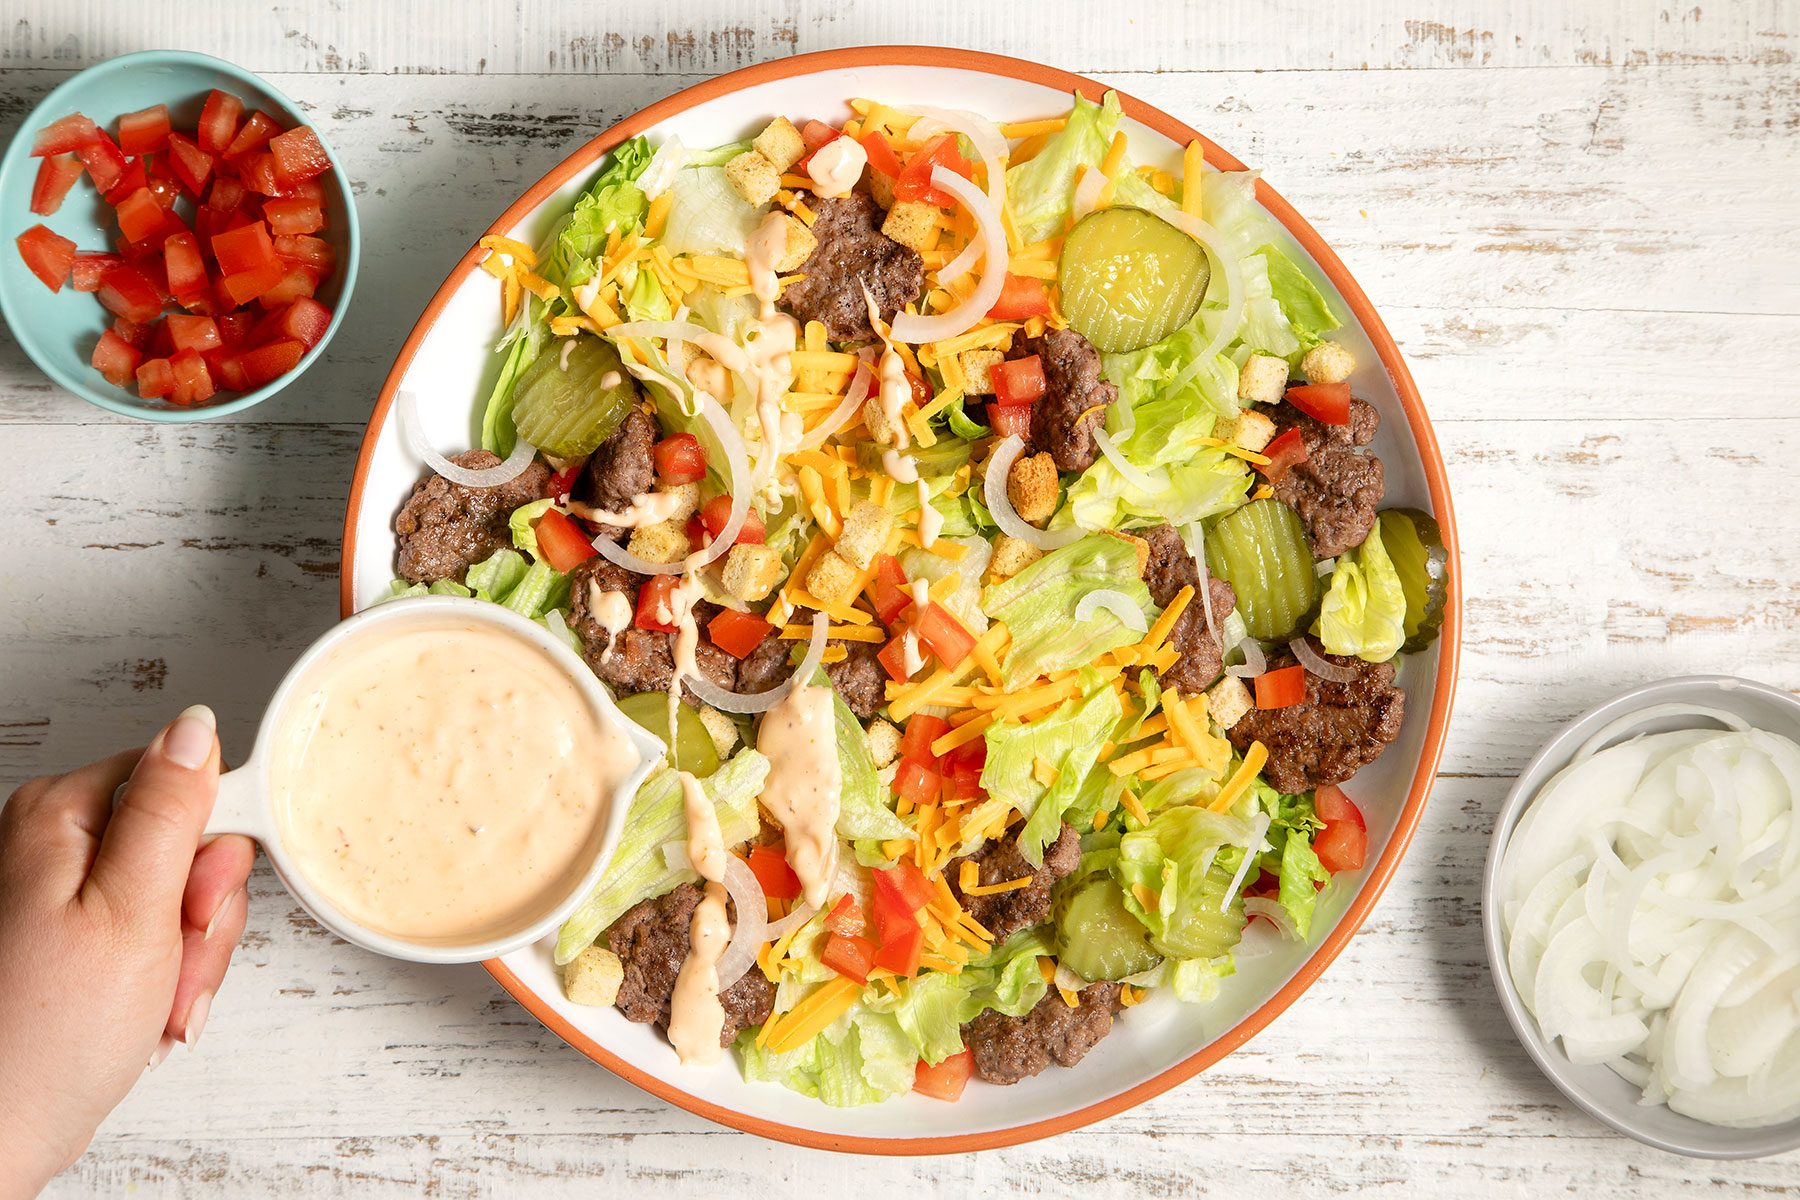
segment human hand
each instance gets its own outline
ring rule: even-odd
[[[194,1046],[245,923],[254,845],[236,835],[200,841],[217,793],[220,760],[213,713],[200,705],[186,710],[142,751],[127,751],[60,777],[36,779],[19,788],[0,812],[0,1197],[30,1196],[81,1155],[99,1124],[146,1069],[159,1064],[176,1042]],[[127,781],[115,808],[114,790]]]

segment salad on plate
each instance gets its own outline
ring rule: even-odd
[[[396,409],[406,442],[433,467],[397,514],[398,596],[452,592],[506,605],[565,636],[633,717],[665,740],[669,758],[631,801],[623,837],[597,890],[563,927],[554,950],[569,999],[662,1027],[682,1064],[721,1061],[837,1106],[875,1102],[912,1090],[953,1101],[972,1076],[1001,1085],[1078,1062],[1153,992],[1204,1004],[1241,959],[1308,941],[1332,877],[1364,865],[1363,813],[1339,788],[1397,737],[1404,713],[1399,659],[1432,643],[1445,608],[1445,554],[1429,515],[1385,510],[1375,409],[1352,393],[1355,360],[1315,271],[1256,202],[1253,173],[1210,170],[1196,142],[1175,171],[1135,163],[1116,94],[1041,120],[1002,124],[968,111],[854,99],[843,122],[778,115],[748,141],[704,148],[641,137],[621,144],[540,244],[484,237],[505,326],[479,447],[446,458],[425,441],[408,392]]]

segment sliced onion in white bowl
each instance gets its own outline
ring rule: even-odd
[[[1266,657],[1259,641],[1252,636],[1247,635],[1233,648],[1244,654],[1245,662],[1225,668],[1225,674],[1239,678],[1253,678],[1264,673],[1266,669]]]
[[[1083,622],[1089,619],[1097,609],[1103,608],[1113,613],[1128,628],[1137,633],[1147,632],[1148,624],[1140,607],[1128,594],[1120,590],[1103,588],[1091,591],[1082,596],[1074,611],[1074,617],[1077,622]]]
[[[645,575],[680,574],[705,567],[728,552],[735,542],[747,516],[752,488],[746,450],[742,437],[717,401],[705,393],[699,393],[701,416],[725,452],[731,505],[726,523],[704,547],[675,562],[655,563],[637,556],[603,534],[591,543],[603,557],[629,570]]]
[[[1095,428],[1094,435],[1096,444],[1105,458],[1118,472],[1122,478],[1140,491],[1146,493],[1154,493],[1159,489],[1156,481],[1141,469],[1130,463],[1116,447],[1104,428]]]
[[[985,260],[981,279],[974,291],[963,303],[942,314],[924,315],[901,312],[895,316],[891,329],[893,340],[913,344],[932,343],[956,336],[974,327],[998,301],[1005,282],[1008,250],[1000,212],[982,191],[956,173],[937,165],[930,176],[932,185],[956,196],[975,218],[977,227],[976,239]]]
[[[1327,681],[1337,683],[1350,683],[1358,677],[1354,669],[1333,664],[1314,651],[1304,637],[1296,637],[1289,642],[1289,649],[1308,672]]]
[[[814,614],[812,635],[801,664],[789,678],[769,691],[751,694],[739,693],[722,688],[697,674],[686,675],[685,683],[702,701],[722,711],[734,713],[759,713],[768,711],[788,696],[798,680],[810,680],[822,661],[829,619],[823,612]]]
[[[920,126],[929,123],[929,133],[934,134],[939,130],[966,135],[983,163],[986,176],[986,195],[997,213],[1005,210],[1005,174],[999,163],[1007,154],[1006,138],[991,120],[973,112],[912,104],[907,110],[920,114],[926,120],[916,125],[909,135],[916,140],[928,135]],[[972,240],[958,255],[937,272],[938,282],[948,285],[968,272],[982,253],[981,242]]]
[[[801,450],[811,450],[823,445],[832,435],[849,424],[860,410],[870,391],[872,375],[865,350],[861,355],[850,386],[843,401],[822,423],[804,437],[798,445]]]
[[[434,472],[453,483],[466,487],[486,489],[501,486],[515,480],[530,466],[536,455],[536,448],[522,438],[517,438],[512,453],[501,463],[489,468],[468,468],[455,463],[434,449],[424,435],[419,422],[414,393],[402,389],[396,396],[395,409],[403,439],[411,448]]]
[[[1024,521],[1016,512],[1007,493],[1007,479],[1012,465],[1023,451],[1024,443],[1017,434],[1009,434],[992,453],[984,475],[983,492],[984,503],[1004,533],[1028,542],[1039,549],[1049,551],[1068,545],[1086,535],[1085,531],[1073,525],[1054,532],[1039,529]]]

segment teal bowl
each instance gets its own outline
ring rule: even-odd
[[[14,338],[49,379],[92,404],[118,414],[164,423],[212,419],[240,412],[266,400],[300,377],[322,354],[346,316],[359,263],[361,235],[348,177],[321,129],[287,97],[255,75],[222,60],[193,52],[158,50],[123,55],[78,73],[53,90],[28,116],[0,162],[0,312]],[[84,250],[112,250],[117,233],[109,207],[82,176],[55,214],[44,218],[30,212],[30,198],[39,162],[29,154],[38,129],[76,110],[111,130],[119,115],[166,103],[175,126],[194,126],[208,93],[216,88],[238,95],[248,111],[261,108],[286,126],[312,125],[333,165],[323,177],[327,229],[320,234],[337,251],[337,269],[316,298],[334,313],[330,328],[292,371],[259,389],[191,408],[137,397],[134,389],[113,387],[89,364],[93,346],[113,319],[94,295],[76,292],[68,285],[54,295],[25,267],[14,240],[40,221]]]

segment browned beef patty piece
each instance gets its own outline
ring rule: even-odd
[[[621,592],[635,609],[638,590],[646,578],[597,556],[578,565],[570,574],[571,627],[583,641],[584,657],[597,676],[621,695],[667,690],[674,675],[673,635],[629,625],[614,637],[609,635],[593,610],[594,590]],[[728,690],[737,690],[738,661],[712,643],[705,628],[719,608],[702,601],[695,606],[695,618],[701,633],[696,649],[696,664],[709,681]],[[689,688],[685,693],[689,702],[700,703]]]
[[[1263,773],[1271,786],[1289,795],[1343,782],[1373,760],[1397,737],[1404,719],[1404,692],[1392,685],[1397,671],[1392,662],[1374,664],[1352,657],[1325,654],[1315,639],[1308,643],[1329,662],[1354,671],[1357,677],[1348,683],[1330,682],[1307,672],[1305,701],[1280,709],[1251,709],[1228,732],[1229,739],[1241,752],[1259,740],[1269,752]],[[1291,666],[1296,661],[1286,654],[1271,656],[1269,671]]]
[[[1039,357],[1045,376],[1046,392],[1032,407],[1031,450],[1050,453],[1059,472],[1085,471],[1100,456],[1094,433],[1104,425],[1105,407],[1117,401],[1117,387],[1101,378],[1101,356],[1086,338],[1072,329],[1048,329],[1040,339],[1015,338],[1010,358]]]
[[[885,214],[872,198],[860,192],[842,198],[814,201],[815,219],[810,229],[818,246],[797,270],[804,278],[785,287],[780,298],[781,307],[801,322],[819,320],[825,327],[830,340],[860,344],[875,339],[864,294],[866,287],[884,321],[890,321],[900,308],[917,299],[923,291],[924,267],[920,255],[879,232]]]
[[[1369,533],[1385,491],[1384,468],[1379,457],[1356,450],[1373,440],[1379,424],[1379,413],[1365,401],[1352,398],[1350,423],[1343,425],[1326,425],[1283,401],[1268,413],[1279,431],[1299,429],[1308,455],[1307,460],[1291,468],[1274,486],[1274,496],[1293,508],[1301,519],[1313,551],[1319,559],[1332,558],[1361,544]]]
[[[620,426],[590,457],[571,488],[571,500],[605,511],[621,512],[654,487],[653,447],[658,437],[658,428],[654,418],[634,405]],[[616,539],[626,531],[614,526],[599,526],[599,534]]]
[[[1178,689],[1185,696],[1197,695],[1211,685],[1222,672],[1223,649],[1208,630],[1201,599],[1197,595],[1185,608],[1170,632],[1169,641],[1182,655],[1168,670],[1158,673],[1161,687]],[[1199,566],[1172,525],[1165,523],[1135,533],[1149,542],[1150,552],[1142,574],[1155,602],[1165,608],[1184,587],[1199,586]],[[1209,576],[1208,587],[1216,623],[1224,621],[1235,610],[1235,593],[1229,582]]]
[[[840,662],[827,664],[824,669],[831,683],[845,703],[860,720],[870,720],[884,703],[886,674],[879,664],[879,645],[830,638],[826,646],[843,648],[847,656]],[[769,691],[790,677],[794,669],[790,653],[797,642],[781,639],[772,631],[738,666],[738,690],[750,694]],[[806,624],[813,618],[810,610],[797,610],[791,623]]]
[[[504,485],[480,489],[454,483],[434,473],[419,483],[396,516],[394,526],[399,542],[399,575],[419,584],[461,579],[470,566],[511,545],[508,518],[514,509],[543,497],[551,472],[535,460],[524,472]],[[451,462],[476,471],[497,466],[502,460],[488,451],[476,449],[451,457]]]
[[[1057,839],[1045,851],[1043,865],[1034,870],[1021,853],[1016,838],[1002,841],[989,840],[979,851],[947,865],[944,875],[960,905],[991,934],[996,945],[1018,931],[1043,923],[1051,916],[1053,887],[1078,867],[1082,856],[1078,831],[1065,822]],[[1031,883],[1026,887],[996,894],[965,896],[959,882],[962,861],[974,861],[979,869],[979,886],[990,886],[1030,875]]]
[[[1027,1015],[1013,1018],[989,1009],[964,1028],[965,1042],[973,1052],[976,1075],[988,1082],[1007,1086],[1040,1073],[1051,1064],[1072,1068],[1110,1032],[1120,1003],[1120,984],[1098,982],[1078,992],[1078,1006],[1070,1007],[1053,987]]]
[[[704,894],[700,886],[686,882],[662,897],[642,901],[622,915],[604,935],[605,943],[621,960],[624,976],[614,1005],[632,1022],[657,1024],[666,1031],[676,982],[690,947],[690,928],[693,915]],[[775,991],[762,972],[754,967],[721,995],[725,1016],[720,1045],[730,1045],[744,1029],[762,1024],[771,1014]],[[727,901],[728,914],[735,917],[735,906]]]

